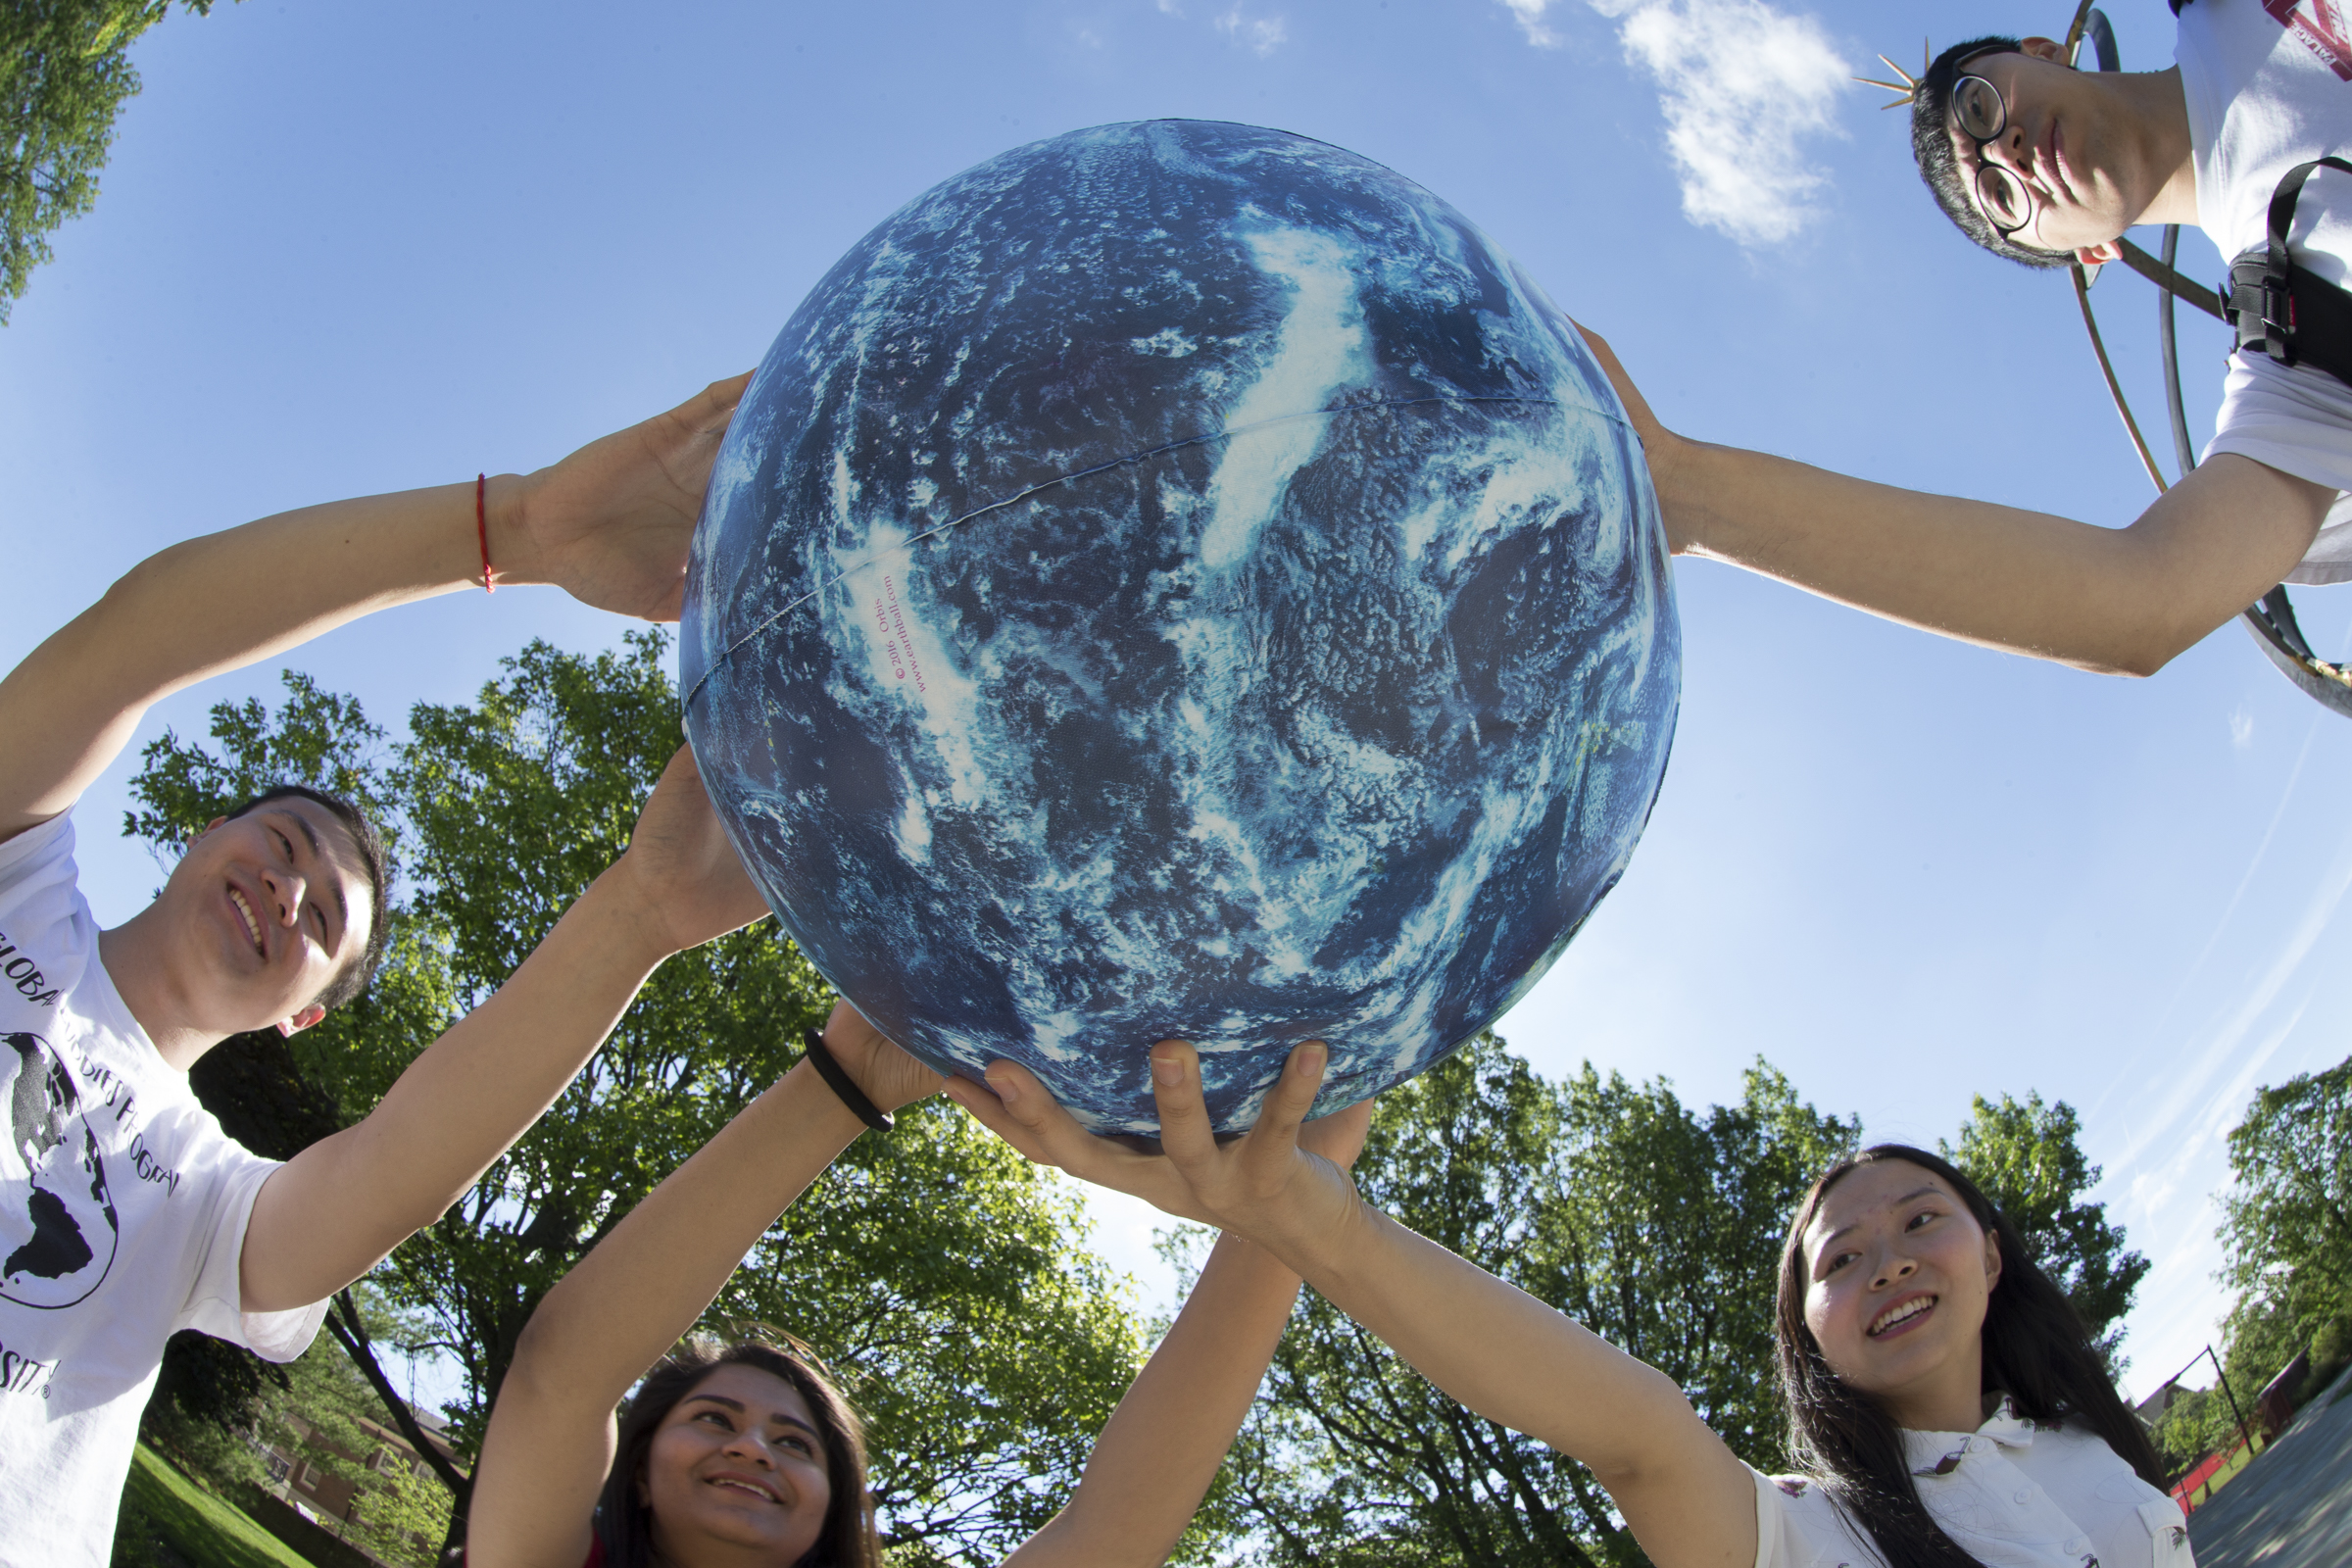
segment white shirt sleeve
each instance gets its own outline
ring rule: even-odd
[[[2215,437],[2205,451],[2205,461],[2219,454],[2241,455],[2292,475],[2344,492],[2352,491],[2352,387],[2316,368],[2281,367],[2263,355],[2232,354]],[[2305,558],[2285,580],[2301,584],[2327,584],[2352,579],[2352,498],[2339,494]]]
[[[1800,1477],[1772,1477],[1750,1468],[1757,1496],[1757,1553],[1754,1568],[1813,1568],[1826,1564],[1846,1568],[1884,1568],[1884,1560],[1874,1547],[1857,1542],[1843,1518],[1817,1485]]]
[[[1780,1534],[1781,1510],[1777,1505],[1777,1490],[1772,1478],[1751,1468],[1750,1473],[1756,1489],[1757,1548],[1754,1568],[1788,1568],[1788,1554]]]
[[[268,1361],[286,1362],[298,1358],[315,1339],[329,1306],[326,1300],[272,1313],[246,1312],[241,1309],[241,1253],[253,1207],[262,1186],[282,1165],[251,1155],[232,1144],[226,1147],[245,1156],[218,1175],[220,1189],[205,1257],[177,1324],[248,1348]]]

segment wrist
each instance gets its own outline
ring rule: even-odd
[[[1210,1269],[1220,1269],[1252,1290],[1262,1290],[1271,1295],[1295,1296],[1302,1278],[1295,1268],[1265,1245],[1234,1230],[1220,1231],[1203,1271],[1203,1278]]]
[[[1645,454],[1671,554],[1710,554],[1717,519],[1707,502],[1709,496],[1720,493],[1717,459],[1725,449],[1690,441],[1659,429],[1645,443]]]
[[[637,885],[627,852],[599,875],[566,913],[565,919],[582,916],[610,929],[612,940],[618,944],[627,960],[649,973],[681,949],[662,916],[660,900],[649,898]]]
[[[507,473],[486,474],[481,490],[480,535],[474,542],[478,545],[485,543],[489,564],[497,586],[535,584],[548,580],[533,547],[527,520],[528,504],[536,484],[535,477]],[[480,564],[475,561],[474,579],[479,582]]]
[[[819,1030],[812,1028],[805,1032],[805,1057],[833,1094],[863,1125],[875,1131],[887,1133],[893,1130],[894,1123],[890,1112],[876,1104],[859,1080],[836,1054]]]
[[[839,1147],[845,1149],[869,1129],[859,1116],[850,1108],[824,1080],[811,1060],[805,1055],[778,1082],[778,1090],[792,1099],[814,1123],[820,1136],[838,1140]]]
[[[1383,1216],[1364,1201],[1349,1179],[1339,1203],[1316,1206],[1322,1211],[1313,1215],[1299,1213],[1277,1234],[1260,1238],[1260,1244],[1305,1280],[1334,1277],[1348,1258],[1360,1252],[1370,1241],[1370,1233]]]
[[[1354,1211],[1362,1207],[1350,1182],[1338,1202],[1276,1202],[1247,1214],[1217,1214],[1211,1219],[1225,1235],[1249,1242],[1298,1274],[1311,1279],[1314,1270],[1341,1253],[1334,1250],[1346,1244],[1338,1240],[1343,1234],[1354,1234]]]

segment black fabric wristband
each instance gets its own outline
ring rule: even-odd
[[[895,1125],[891,1115],[878,1109],[824,1046],[819,1030],[811,1028],[805,1032],[806,1053],[820,1076],[841,1102],[867,1126],[879,1132],[890,1132]]]

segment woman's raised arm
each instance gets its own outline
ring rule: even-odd
[[[1365,1205],[1342,1167],[1299,1147],[1299,1128],[1321,1079],[1325,1055],[1319,1044],[1298,1048],[1250,1136],[1220,1149],[1210,1132],[1192,1048],[1166,1041],[1151,1054],[1164,1155],[1144,1155],[1086,1134],[1024,1070],[1005,1062],[989,1069],[989,1089],[952,1079],[948,1093],[1030,1157],[1258,1242],[1456,1400],[1488,1418],[1531,1435],[1591,1466],[1658,1568],[1744,1568],[1756,1559],[1757,1494],[1751,1474],[1698,1419],[1675,1383],[1547,1306]]]
[[[524,1330],[485,1435],[470,1506],[467,1551],[474,1568],[580,1568],[588,1553],[594,1509],[612,1457],[615,1406],[628,1389],[689,1331],[761,1234],[864,1127],[804,1059],[646,1198],[548,1294]],[[878,1105],[889,1110],[935,1091],[941,1080],[894,1047],[844,1003],[826,1023],[825,1044]]]
[[[1217,1473],[1251,1404],[1296,1302],[1300,1277],[1268,1251],[1238,1235],[1221,1236],[1178,1317],[1101,1433],[1077,1490],[1060,1513],[1008,1559],[1005,1568],[1151,1568],[1165,1561]],[[1352,1162],[1364,1140],[1372,1107],[1368,1102],[1305,1126],[1300,1143],[1343,1166]]]

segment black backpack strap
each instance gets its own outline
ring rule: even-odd
[[[2185,277],[2167,263],[2151,255],[2123,236],[2115,241],[2123,264],[2186,304],[2221,321],[2228,321],[2222,301],[2214,292]]]
[[[2242,251],[2232,262],[2226,296],[2226,316],[2236,330],[2239,349],[2264,353],[2280,365],[2310,364],[2352,385],[2352,296],[2295,267],[2286,244],[2299,195],[2310,174],[2322,167],[2352,174],[2352,163],[2330,156],[2298,164],[2281,178],[2269,205],[2265,244]]]

